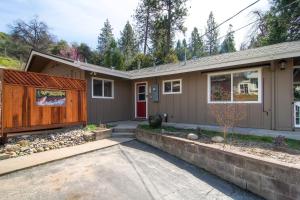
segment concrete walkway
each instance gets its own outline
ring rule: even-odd
[[[247,128],[235,128],[228,131],[230,132],[248,135],[265,136],[275,137],[280,135],[290,139],[300,140],[300,132],[294,131],[279,131],[263,129]],[[222,132],[222,127],[218,126],[203,125],[195,124],[175,123],[163,123],[164,126],[171,126],[176,128],[187,129],[195,129],[198,127],[205,130],[217,131]]]
[[[168,200],[233,200],[260,200],[262,199],[203,170],[152,147],[135,140],[78,156],[50,163],[3,176],[0,177],[1,188],[0,186],[0,200],[16,200],[20,199],[41,200],[54,200],[58,199],[73,200]]]
[[[80,145],[69,147],[58,149],[48,151],[34,154],[0,161],[0,176],[6,174],[14,172],[20,170],[43,164],[63,159],[74,156],[93,151],[105,148],[133,140],[132,138],[113,138],[109,139],[105,139],[87,143]]]

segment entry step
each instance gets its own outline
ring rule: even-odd
[[[135,136],[136,135],[132,132],[113,132],[112,135],[112,137],[117,138],[134,138]]]

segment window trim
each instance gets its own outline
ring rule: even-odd
[[[208,104],[258,104],[262,103],[262,69],[260,68],[246,68],[248,69],[233,70],[221,72],[212,73],[208,73],[207,76],[207,100]],[[256,101],[233,101],[233,74],[237,73],[248,72],[250,71],[257,71],[258,73],[258,100]],[[221,75],[226,75],[229,74],[231,75],[231,100],[229,101],[211,101],[211,78],[212,76]]]
[[[162,93],[163,95],[174,94],[182,94],[182,79],[174,79],[170,80],[163,80],[162,82],[162,86],[163,88]],[[178,92],[172,92],[174,91],[169,92],[165,92],[165,83],[167,82],[171,82],[171,90],[173,90],[173,82],[175,81],[179,81],[180,83],[180,91]]]
[[[103,99],[114,99],[114,80],[109,79],[105,79],[96,77],[92,77],[92,82],[91,80],[92,85],[91,83],[92,98]],[[98,80],[102,81],[102,96],[95,96],[94,93],[94,89],[93,84],[94,86],[94,80]],[[112,96],[110,97],[105,97],[104,94],[104,81],[107,81],[112,83]]]

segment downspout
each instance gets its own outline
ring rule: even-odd
[[[273,61],[271,61],[271,68],[270,66],[271,72],[271,82],[272,80],[271,87],[271,94],[272,92],[271,101],[271,129],[274,130],[276,129],[276,113],[275,109],[276,103],[276,88],[275,90],[276,80],[275,73],[276,69],[275,62]]]

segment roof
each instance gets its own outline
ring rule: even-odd
[[[204,57],[183,63],[170,64],[162,65],[146,68],[124,72],[124,71],[115,70],[95,65],[80,62],[72,61],[61,61],[65,63],[84,70],[101,73],[114,76],[130,79],[135,79],[167,75],[189,72],[198,71],[204,71],[215,70],[234,66],[245,65],[255,63],[259,63],[274,60],[296,57],[300,57],[300,41],[293,42],[288,42],[272,45],[251,49],[235,52],[222,54],[211,56]],[[36,55],[52,57],[58,61],[61,59],[47,54],[43,54],[39,52],[33,51],[32,52],[26,66],[25,70],[27,70],[29,64],[32,56]]]
[[[118,77],[125,78],[129,79],[130,77],[128,73],[123,71],[111,69],[109,68],[91,64],[78,61],[54,55],[40,52],[35,50],[32,50],[29,57],[24,69],[24,71],[27,71],[34,56],[39,56],[55,61],[69,65],[83,70],[100,73],[108,75],[110,75]]]

